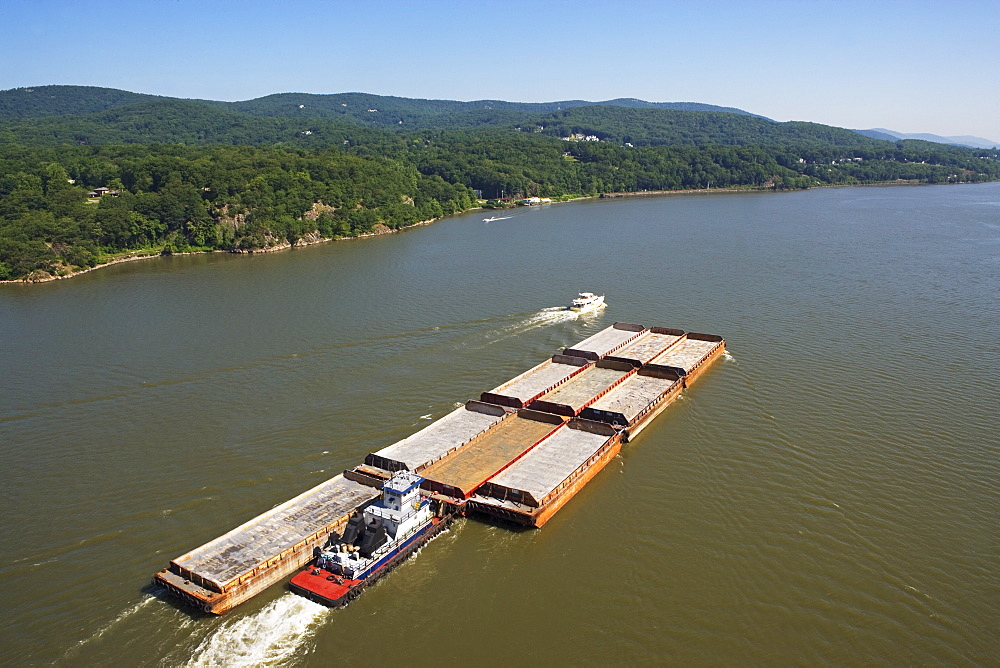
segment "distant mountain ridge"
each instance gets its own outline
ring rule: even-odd
[[[405,98],[358,93],[328,94],[282,93],[237,103],[156,96],[105,88],[76,86],[46,86],[0,91],[0,144],[48,145],[87,144],[94,145],[148,143],[259,145],[281,143],[313,148],[386,142],[370,133],[461,132],[540,134],[552,138],[578,138],[634,147],[664,145],[780,145],[810,141],[846,147],[870,146],[873,140],[846,129],[808,123],[775,121],[734,108],[695,103],[653,103],[627,97],[595,103],[579,100],[541,103],[520,103],[495,100],[464,102]]]
[[[48,85],[44,86],[18,88],[0,91],[0,119],[22,119],[58,115],[95,113],[148,100],[163,100],[171,98],[100,87]]]
[[[396,130],[446,129],[511,126],[536,120],[529,114],[537,114],[539,120],[554,121],[556,114],[576,109],[601,107],[719,113],[772,121],[766,117],[737,108],[690,102],[650,102],[634,98],[619,98],[602,101],[571,100],[531,103],[484,99],[469,102],[396,97],[362,93],[313,94],[309,93],[279,93],[249,100],[232,102],[181,98],[139,93],[103,87],[64,85],[46,85],[0,90],[0,121],[13,122],[64,116],[85,116],[108,112],[101,120],[118,117],[114,110],[140,105],[137,109],[149,109],[162,105],[171,116],[184,107],[206,121],[211,129],[202,135],[222,135],[226,121],[238,126],[254,124],[246,117],[284,119],[280,133],[283,139],[295,133],[288,121],[319,121]],[[1000,146],[1000,142],[973,136],[943,136],[927,133],[902,133],[882,128],[849,131],[869,138],[894,142],[905,138],[975,148],[992,148]],[[212,108],[223,114],[210,120],[206,113]]]
[[[966,135],[962,136],[943,136],[927,133],[904,133],[882,128],[875,128],[866,130],[854,130],[858,133],[872,138],[892,141],[900,139],[913,139],[931,142],[977,148],[995,148],[1000,146],[1000,142],[980,137]]]
[[[335,118],[352,117],[387,125],[411,122],[422,117],[484,111],[508,111],[544,113],[579,107],[602,106],[720,112],[765,118],[740,109],[693,102],[649,102],[633,98],[622,98],[596,102],[577,100],[532,103],[512,102],[500,100],[480,100],[467,102],[408,98],[361,93],[312,94],[306,93],[279,93],[249,100],[232,102],[178,98],[138,93],[108,88],[84,86],[45,85],[0,91],[0,119],[21,119],[60,115],[95,113],[146,101],[190,101],[251,115],[306,118]]]

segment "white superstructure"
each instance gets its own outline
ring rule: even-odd
[[[573,299],[568,310],[580,313],[595,310],[605,306],[604,295],[596,295],[590,292],[580,292],[577,298]]]
[[[427,528],[433,516],[429,499],[421,493],[420,486],[423,478],[408,471],[398,471],[383,486],[383,495],[379,502],[367,508],[361,513],[350,520],[340,540],[336,540],[320,553],[317,565],[333,573],[355,579],[363,579],[408,544]]]

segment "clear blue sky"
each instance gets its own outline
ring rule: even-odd
[[[517,101],[592,100],[632,97],[653,101],[690,101],[737,107],[779,120],[806,120],[850,128],[884,127],[899,131],[983,136],[1000,142],[1000,0],[971,0],[832,2],[810,0],[725,2],[616,0],[465,2],[439,0],[323,1],[101,0],[0,0],[0,89],[49,84],[95,85],[178,97],[241,100],[278,92],[338,93],[356,91],[410,97],[465,100],[489,98]]]

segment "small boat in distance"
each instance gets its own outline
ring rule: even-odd
[[[505,217],[495,217],[485,218],[484,217],[483,222],[491,222],[495,221],[509,219],[513,217],[511,216],[507,216]]]
[[[590,292],[580,292],[577,298],[573,299],[568,309],[571,311],[581,313],[597,310],[606,306],[604,299],[604,295],[596,295]]]

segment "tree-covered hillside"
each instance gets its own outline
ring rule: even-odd
[[[24,149],[4,147],[0,153],[0,280],[64,271],[97,265],[111,254],[129,250],[176,251],[221,249],[252,250],[319,236],[329,238],[366,234],[381,229],[392,229],[471,208],[476,196],[466,187],[447,183],[438,177],[422,175],[413,167],[397,161],[279,147],[191,147],[156,145]],[[107,185],[116,193],[88,198],[88,190]]]
[[[321,94],[281,93],[239,102],[191,100],[214,108],[256,116],[280,117],[296,119],[350,120],[363,125],[374,125],[387,128],[420,122],[422,126],[429,126],[428,119],[490,110],[544,113],[584,106],[606,106],[724,112],[752,115],[736,108],[694,103],[659,103],[625,98],[600,102],[577,100],[536,103],[526,103],[495,100],[461,101],[416,99],[360,93]],[[104,88],[80,86],[41,86],[0,91],[0,119],[29,118],[57,115],[94,113],[149,100],[171,100],[175,99]]]
[[[650,106],[589,105],[558,109],[503,103],[496,108],[469,108],[473,104],[347,94],[332,96],[276,95],[245,103],[179,100],[100,89],[40,87],[62,91],[53,107],[19,90],[0,93],[0,279],[39,278],[92,266],[128,252],[152,253],[218,249],[240,251],[389,230],[474,207],[477,194],[487,200],[531,196],[554,197],[640,191],[706,188],[788,189],[821,185],[896,182],[975,182],[1000,178],[996,152],[915,141],[883,141],[838,128],[809,123],[780,123],[742,113],[657,108]],[[400,117],[392,124],[368,120],[388,110]],[[100,197],[89,195],[98,187],[115,191]]]
[[[365,132],[352,123],[324,121],[316,125],[289,118],[256,117],[193,101],[167,99],[141,101],[90,114],[49,116],[5,121],[0,121],[0,144],[16,144],[32,146],[55,146],[75,144],[88,144],[92,145],[146,143],[265,145],[283,142],[295,142],[312,135],[310,128],[323,129],[329,142],[344,141],[345,135],[341,130],[346,128],[356,132]]]
[[[114,89],[80,86],[42,86],[30,88],[22,88],[0,91],[0,119],[28,118],[69,114],[83,114],[92,113],[151,99],[169,99],[150,95],[140,94]]]

